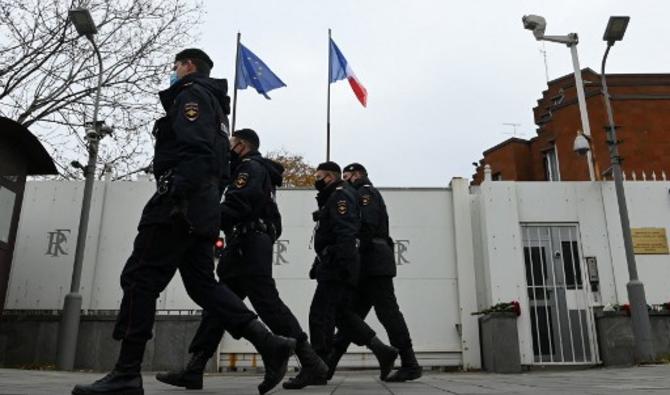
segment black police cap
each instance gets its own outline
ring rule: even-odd
[[[203,61],[208,64],[210,68],[213,68],[214,64],[210,57],[206,54],[203,50],[195,48],[189,48],[181,51],[175,57],[175,61],[182,61],[188,59],[198,59]]]
[[[339,165],[335,162],[331,161],[327,161],[327,162],[320,163],[317,168],[317,170],[330,171],[334,172],[341,173],[341,169]]]
[[[260,140],[257,134],[254,130],[246,128],[245,129],[241,129],[233,132],[232,135],[233,136],[243,140],[245,140],[251,143],[256,146],[257,149],[260,145]]]
[[[359,171],[366,175],[367,175],[367,171],[363,165],[359,163],[352,163],[344,167],[344,172],[352,172]]]

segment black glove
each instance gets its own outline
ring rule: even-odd
[[[176,229],[186,231],[190,234],[193,230],[193,226],[188,219],[187,214],[188,205],[186,200],[179,200],[174,203],[170,211],[169,216],[172,221],[173,225]]]
[[[319,221],[320,217],[320,210],[315,210],[317,211],[312,212],[312,218],[314,222],[315,222]]]
[[[314,280],[316,278],[318,267],[320,263],[318,256],[315,258],[311,268],[309,271],[309,278]]]
[[[270,224],[269,223],[267,232],[271,239],[273,243],[277,241],[278,237],[277,229],[276,228],[274,224]]]

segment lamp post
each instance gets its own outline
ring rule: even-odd
[[[84,168],[85,184],[79,224],[70,291],[65,297],[62,316],[59,327],[56,365],[59,370],[72,370],[74,365],[82,302],[82,297],[79,293],[82,267],[85,247],[94,179],[98,153],[99,142],[110,129],[105,126],[103,121],[99,122],[98,117],[103,69],[102,58],[94,39],[97,29],[89,11],[83,7],[69,10],[69,18],[79,34],[85,36],[92,44],[99,63],[99,70],[92,122],[86,125],[86,139],[88,143],[88,164]]]
[[[525,29],[532,31],[537,41],[546,41],[559,43],[567,45],[571,52],[574,74],[576,91],[577,95],[583,133],[589,140],[591,135],[583,83],[577,50],[577,45],[579,41],[577,33],[572,33],[562,36],[552,36],[544,34],[546,27],[546,21],[544,17],[536,15],[527,15],[522,17],[522,21]],[[597,180],[597,176],[594,170],[594,162],[591,150],[586,152],[588,165],[589,176],[591,181]]]
[[[622,40],[630,18],[626,16],[614,16],[609,19],[603,39],[608,44],[602,60],[601,69],[601,80],[604,102],[608,118],[608,138],[611,166],[617,198],[629,276],[627,287],[628,296],[631,308],[631,316],[635,345],[636,357],[639,362],[652,362],[655,358],[650,322],[643,283],[639,280],[637,271],[624,188],[616,131],[605,72],[606,61],[611,48],[616,41]]]

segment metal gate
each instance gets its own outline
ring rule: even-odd
[[[534,360],[534,364],[597,364],[598,355],[594,321],[591,309],[590,294],[583,264],[579,234],[577,225],[549,225],[523,224],[522,229],[526,278],[529,300],[529,306]]]

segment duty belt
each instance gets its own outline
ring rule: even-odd
[[[247,233],[256,232],[267,233],[269,229],[269,225],[265,223],[266,222],[259,218],[259,219],[253,221],[245,222],[238,224],[233,227],[233,237],[238,237]]]
[[[169,169],[158,177],[157,184],[157,192],[159,195],[163,195],[169,192],[171,184],[173,180],[174,174],[173,169]],[[216,177],[211,177],[205,181],[211,185],[216,186],[220,186],[220,179]]]

